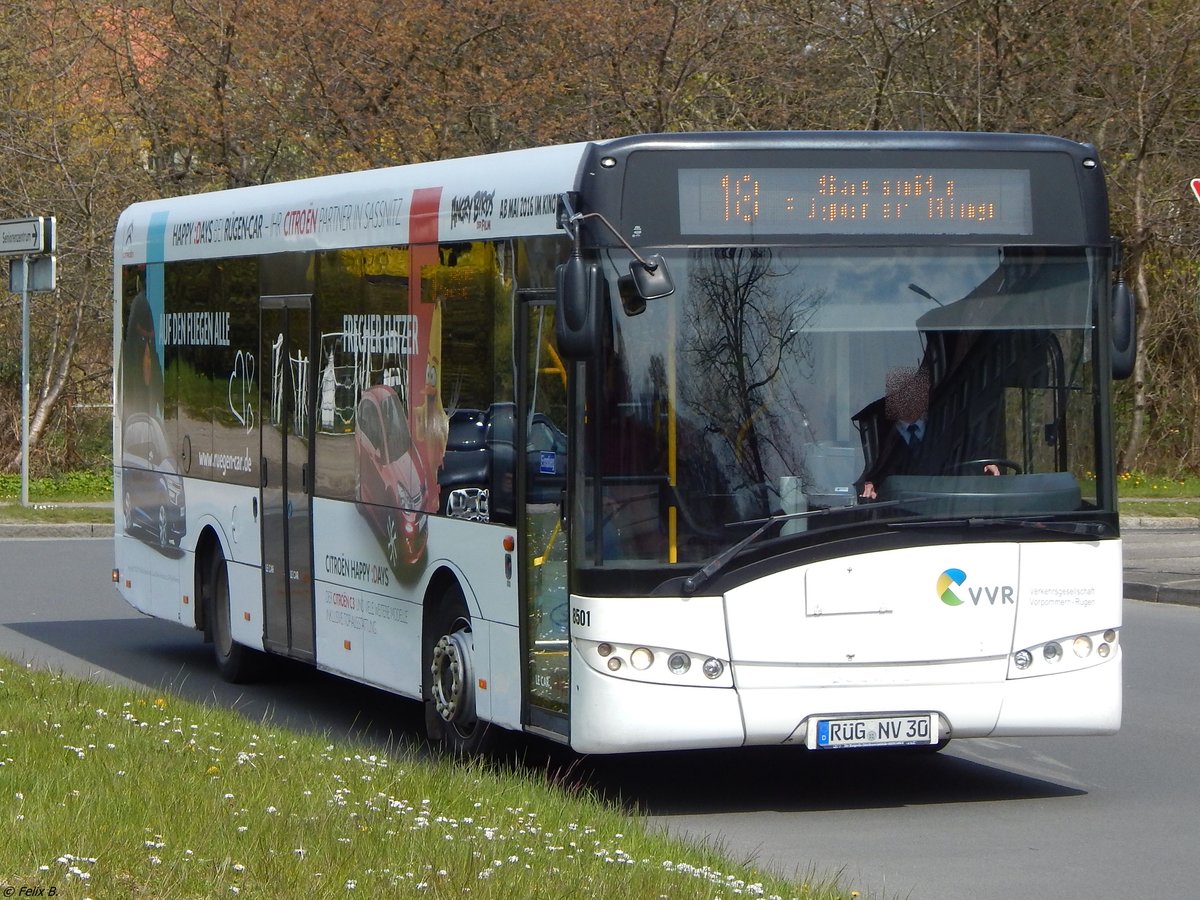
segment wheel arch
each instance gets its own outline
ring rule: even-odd
[[[422,603],[422,636],[426,635],[443,599],[452,589],[457,588],[462,597],[469,617],[475,620],[479,615],[479,610],[462,574],[444,563],[436,569],[427,582]]]

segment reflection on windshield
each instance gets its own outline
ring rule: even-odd
[[[585,525],[591,562],[644,561],[694,563],[708,559],[750,533],[743,523],[774,515],[829,509],[837,515],[793,519],[779,527],[784,535],[891,517],[1069,513],[1091,504],[1095,470],[1091,300],[1098,264],[1083,251],[1053,253],[994,248],[823,251],[743,247],[664,252],[678,288],[673,296],[651,302],[643,315],[631,319],[616,311],[614,343],[588,394],[596,413],[588,430]],[[906,383],[907,403],[888,393],[889,380]]]

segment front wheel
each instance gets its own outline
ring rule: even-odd
[[[425,668],[423,689],[427,735],[430,741],[457,755],[470,755],[482,753],[492,744],[489,724],[479,720],[476,711],[474,659],[474,643],[471,622],[461,590],[456,587],[446,592],[438,602],[431,616],[423,639]]]

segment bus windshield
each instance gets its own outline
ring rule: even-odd
[[[622,567],[671,564],[692,568],[746,538],[766,517],[789,516],[763,539],[819,540],[832,529],[886,527],[898,522],[961,517],[1075,517],[1097,508],[1097,398],[1103,383],[1095,364],[1094,298],[1105,282],[1101,250],[1016,247],[793,248],[743,247],[663,250],[676,290],[633,317],[623,314],[613,279],[613,339],[587,390],[581,565]]]

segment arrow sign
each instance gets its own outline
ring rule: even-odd
[[[1191,181],[1191,187],[1193,192],[1199,201],[1200,199],[1200,178],[1193,178]]]
[[[38,217],[29,219],[0,221],[0,256],[39,254],[45,253],[44,240],[44,217]]]

